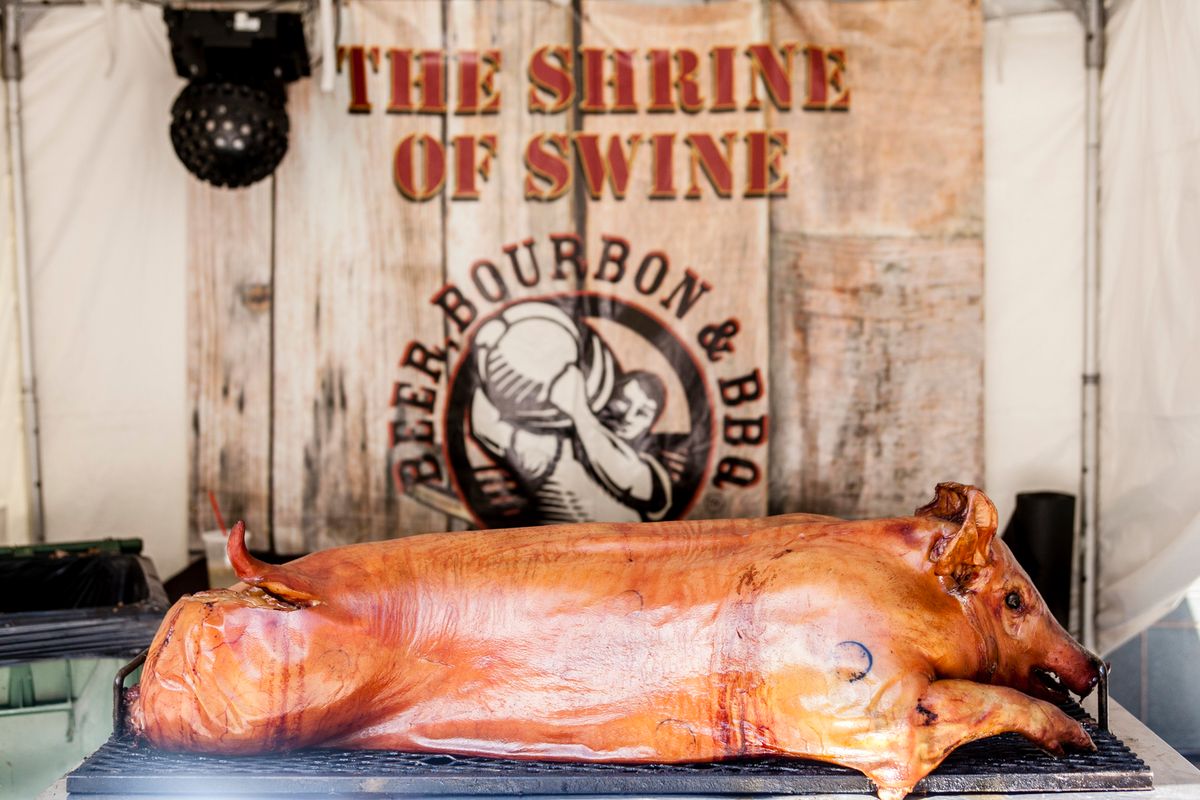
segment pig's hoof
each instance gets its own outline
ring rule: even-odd
[[[1091,738],[1080,724],[1063,714],[1059,725],[1054,726],[1041,743],[1042,747],[1055,756],[1064,756],[1067,748],[1092,751],[1097,749]]]
[[[880,787],[877,791],[878,800],[904,800],[911,790],[911,787],[905,788],[895,788],[897,787],[888,788]]]

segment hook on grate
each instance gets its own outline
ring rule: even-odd
[[[121,667],[116,674],[113,687],[113,730],[115,735],[121,735],[125,730],[125,723],[126,709],[124,701],[124,685],[126,678],[145,662],[148,654],[148,648],[143,650],[128,663]]]
[[[1097,691],[1097,720],[1100,728],[1108,733],[1109,730],[1108,695],[1108,681],[1110,666],[1107,662],[1101,661],[1099,672],[1099,677]]]

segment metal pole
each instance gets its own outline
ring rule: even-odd
[[[1082,426],[1081,531],[1083,540],[1082,629],[1084,647],[1096,650],[1096,622],[1098,594],[1099,451],[1100,445],[1099,282],[1101,99],[1100,94],[1105,52],[1103,0],[1087,0],[1085,25],[1086,115],[1084,285],[1084,343],[1082,387]]]
[[[18,300],[21,358],[21,387],[30,496],[30,530],[34,542],[45,542],[44,513],[41,478],[39,429],[31,313],[32,301],[27,232],[25,182],[23,156],[20,83],[22,72],[20,45],[20,9],[15,3],[4,3],[4,39],[3,68],[7,97],[7,114],[10,173],[12,177],[13,222],[18,286]]]
[[[335,69],[336,50],[334,40],[335,36],[334,11],[333,0],[319,0],[319,26],[321,38],[321,52],[322,56],[320,88],[323,93],[330,93],[334,91],[336,78]]]

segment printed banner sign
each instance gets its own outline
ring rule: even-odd
[[[572,290],[590,274],[579,237],[569,234],[507,247],[504,261],[478,260],[471,267],[471,287],[448,284],[432,296],[452,333],[437,345],[411,341],[401,360],[405,378],[395,384],[392,401],[399,413],[391,431],[396,482],[406,495],[474,524],[491,527],[582,521],[654,521],[686,517],[707,491],[709,509],[729,506],[718,493],[742,493],[763,481],[768,430],[766,384],[762,368],[735,358],[742,323],[736,318],[708,317],[706,298],[720,289],[691,270],[673,271],[668,252],[634,253],[629,241],[606,235],[592,277],[596,289]],[[514,299],[510,283],[531,291],[531,296]]]
[[[289,86],[290,149],[272,181],[238,192],[190,189],[194,521],[202,528],[209,488],[285,553],[432,530],[599,520],[645,521],[748,516],[795,510],[863,517],[910,509],[939,480],[978,481],[982,465],[982,257],[981,14],[972,0],[657,3],[637,0],[361,0],[341,6],[333,92],[309,79]]]

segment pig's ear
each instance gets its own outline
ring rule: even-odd
[[[932,543],[928,555],[936,575],[950,578],[960,592],[974,589],[982,571],[992,560],[991,544],[998,527],[997,511],[988,497],[977,487],[954,483],[940,483],[936,488],[935,500],[916,510],[916,516],[928,516],[952,522],[959,526],[956,531],[941,536]]]

